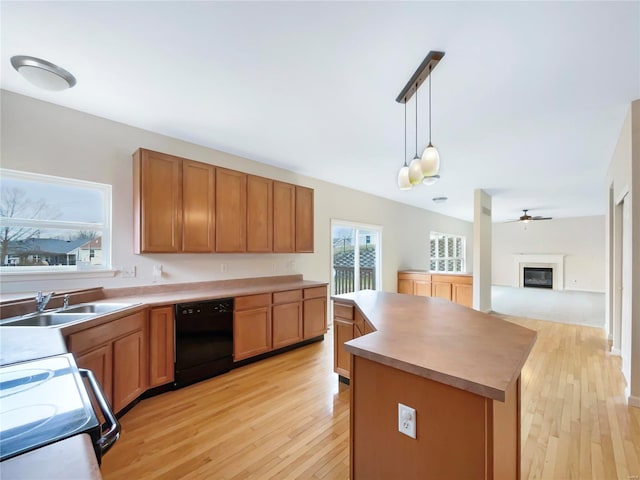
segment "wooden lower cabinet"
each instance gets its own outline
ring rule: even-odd
[[[97,347],[90,351],[81,355],[74,355],[77,363],[78,367],[87,369],[92,371],[96,379],[102,388],[105,395],[110,405],[113,405],[113,381],[112,377],[113,373],[112,362],[112,345],[109,343]]]
[[[66,339],[67,347],[74,356],[79,367],[91,369],[95,374],[115,413],[119,412],[143,393],[148,386],[148,372],[147,311],[143,311],[69,335]]]
[[[473,286],[469,284],[453,284],[452,297],[452,301],[465,306],[472,308],[473,306]]]
[[[251,310],[236,312],[234,315],[234,361],[240,360],[263,353],[270,351],[272,347],[271,340],[271,322],[270,307],[261,307]]]
[[[233,350],[234,362],[267,352],[272,349],[271,294],[259,294],[240,297],[236,297],[234,301],[234,333],[233,337],[234,346]]]
[[[300,302],[277,305],[272,306],[272,332],[273,338],[272,346],[275,349],[290,345],[301,341],[303,336],[302,321],[302,306]]]
[[[152,308],[149,313],[149,387],[154,387],[170,383],[174,381],[175,335],[174,306]]]
[[[308,288],[304,289],[303,294],[304,301],[303,304],[303,338],[307,339],[326,334],[327,328],[327,286]]]
[[[432,284],[432,296],[434,297],[443,298],[450,301],[452,300],[452,284],[449,282],[438,282],[434,281]]]
[[[327,303],[326,297],[303,300],[303,315],[304,323],[303,338],[306,339],[315,337],[326,333],[327,327],[326,307]]]
[[[344,343],[353,339],[354,337],[354,322],[340,318],[334,318],[334,372],[346,378],[350,378],[350,367],[351,355],[344,348]]]
[[[113,407],[116,412],[121,410],[141,395],[147,388],[147,379],[148,371],[146,345],[146,330],[141,329],[113,341]]]
[[[398,274],[398,293],[441,298],[472,308],[473,304],[473,277],[469,274],[439,274],[415,271],[400,271]]]

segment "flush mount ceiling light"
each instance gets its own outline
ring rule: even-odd
[[[444,196],[439,196],[441,197],[436,197],[432,198],[432,201],[435,203],[443,203],[447,201],[448,199],[448,197]]]
[[[45,60],[34,57],[21,55],[11,57],[11,63],[15,70],[23,76],[27,81],[40,88],[52,91],[61,91],[73,87],[76,83],[75,77],[68,71],[56,65]]]
[[[431,75],[432,71],[438,63],[444,56],[444,52],[430,51],[409,81],[403,89],[396,99],[397,103],[405,103],[405,146],[406,144],[406,102],[416,93],[416,151],[415,156],[408,167],[406,163],[406,145],[405,148],[405,156],[404,165],[401,169],[398,176],[398,185],[401,190],[409,190],[411,186],[416,185],[422,182],[425,185],[432,185],[440,179],[439,171],[440,161],[439,153],[433,145],[431,141]],[[423,152],[420,158],[417,153],[417,110],[418,106],[417,101],[417,93],[420,85],[429,77],[429,143]]]

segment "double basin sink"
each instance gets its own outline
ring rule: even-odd
[[[0,320],[0,326],[36,326],[47,327],[60,326],[75,321],[85,320],[117,311],[133,306],[135,304],[123,303],[84,303],[59,309],[41,312]]]

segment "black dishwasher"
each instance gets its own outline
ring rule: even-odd
[[[175,374],[174,387],[182,387],[220,374],[231,370],[233,363],[233,298],[227,298],[201,302],[177,304],[175,313],[176,337]]]

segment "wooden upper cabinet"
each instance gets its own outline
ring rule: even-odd
[[[182,204],[183,208],[183,229],[182,252],[212,252],[215,248],[215,167],[211,165],[184,159],[182,168],[183,188]]]
[[[296,189],[295,185],[274,181],[273,236],[274,247],[272,251],[282,253],[295,252],[295,209]]]
[[[247,179],[247,252],[273,252],[273,180],[248,174]]]
[[[233,170],[217,168],[216,173],[215,201],[216,221],[216,251],[226,253],[246,252],[247,248],[246,234],[247,194],[247,175]]]
[[[147,253],[160,252],[173,253],[182,251],[182,158],[143,149],[138,149],[134,155],[134,253]]]
[[[311,253],[314,251],[314,190],[306,187],[296,186],[295,207],[295,248],[296,252]]]
[[[178,253],[182,252],[205,253],[211,252],[228,253],[271,253],[314,252],[314,190],[200,162],[140,148],[134,154],[134,253]]]

